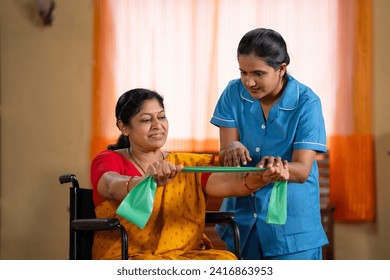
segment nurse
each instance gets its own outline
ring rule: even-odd
[[[237,51],[240,79],[230,81],[221,95],[210,122],[219,128],[220,138],[220,149],[219,156],[220,164],[226,166],[251,166],[266,167],[273,166],[290,169],[287,190],[287,220],[283,225],[267,223],[266,218],[270,197],[274,182],[283,179],[276,176],[269,178],[270,184],[247,196],[225,198],[221,206],[221,211],[235,212],[235,220],[240,230],[243,259],[317,260],[322,259],[322,246],[329,243],[321,223],[318,167],[315,158],[317,153],[326,152],[326,134],[320,99],[310,88],[296,80],[286,71],[290,60],[285,41],[279,33],[271,29],[257,28],[246,33],[239,42]],[[227,226],[218,226],[217,231],[222,239],[227,243],[229,249],[233,250],[232,235]]]

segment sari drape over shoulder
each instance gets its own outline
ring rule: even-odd
[[[236,259],[235,255],[229,251],[212,249],[212,244],[204,234],[206,201],[202,186],[200,173],[180,173],[172,182],[164,186],[158,186],[154,201],[152,215],[143,230],[115,213],[120,201],[107,200],[99,204],[95,210],[97,217],[118,218],[128,233],[129,249],[129,259],[142,260],[148,259],[167,260],[202,259],[206,260],[219,259]],[[97,231],[95,235],[92,255],[94,259],[121,259],[121,241],[119,232],[113,231]],[[185,153],[170,153],[165,160],[171,162],[176,165],[181,163],[185,166],[207,166],[211,161],[213,155]],[[122,174],[132,176],[137,174]]]

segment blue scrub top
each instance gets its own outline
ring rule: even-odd
[[[280,156],[284,160],[291,161],[293,150],[300,149],[313,150],[319,152],[326,152],[326,134],[320,99],[311,89],[295,80],[292,76],[288,75],[288,82],[281,97],[269,112],[267,121],[265,121],[259,99],[253,99],[242,83],[240,79],[232,80],[225,89],[219,99],[212,118],[211,123],[219,127],[238,128],[241,143],[249,150],[252,160],[247,166],[255,166],[263,156]],[[248,196],[224,198],[220,211],[230,211],[235,213],[235,220],[239,227],[241,237],[241,248],[247,246],[246,241],[252,228],[256,227],[262,250],[263,256],[276,256],[320,247],[329,243],[321,223],[318,168],[315,160],[306,183],[296,183],[288,182],[287,211],[287,220],[285,225],[273,225],[265,223],[267,211],[273,183]],[[221,225],[217,227],[217,231],[227,244],[229,249],[233,248],[232,236],[229,227]]]

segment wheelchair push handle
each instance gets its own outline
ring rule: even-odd
[[[72,184],[74,188],[78,188],[79,186],[78,181],[76,175],[72,174],[64,174],[59,177],[60,184],[68,183],[72,183]]]

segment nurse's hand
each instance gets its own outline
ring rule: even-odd
[[[239,166],[242,164],[241,163],[246,166],[248,161],[252,161],[252,159],[248,150],[241,142],[237,141],[234,141],[228,145],[224,150],[224,161],[223,165],[226,166]]]

